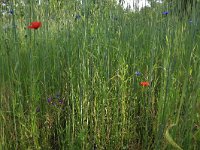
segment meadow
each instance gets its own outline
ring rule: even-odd
[[[146,9],[139,12],[127,11],[109,1],[102,1],[95,3],[81,3],[72,1],[60,2],[53,1],[39,4],[34,1],[30,1],[24,4],[2,6],[0,8],[8,13],[0,16],[0,128],[0,150],[49,150],[83,150],[115,149],[120,150],[170,150],[174,149],[185,150],[200,150],[200,27],[199,23],[200,9],[193,9],[190,14],[181,17],[175,13],[171,13],[170,8],[166,4],[161,4],[157,7]],[[37,29],[28,28],[33,21],[38,21],[43,24]]]

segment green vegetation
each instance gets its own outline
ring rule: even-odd
[[[179,149],[190,150],[199,149],[200,143],[200,50],[199,13],[199,9],[193,9],[189,15],[182,16],[176,15],[166,3],[156,5],[152,8],[145,8],[140,12],[125,11],[113,2],[103,1],[92,3],[86,0],[84,4],[72,1],[60,3],[54,2],[40,4],[32,1],[28,3],[10,6],[14,13],[7,14],[0,17],[0,125],[0,149],[7,150],[18,149],[22,150],[53,149],[73,150],[86,149],[108,149],[165,150]],[[42,26],[37,29],[31,29],[27,28],[33,20],[42,22]],[[141,86],[140,82],[144,82],[146,86]],[[7,6],[1,6],[3,10]],[[161,13],[166,11],[170,13]]]

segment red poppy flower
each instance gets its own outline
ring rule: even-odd
[[[27,27],[30,29],[39,29],[37,28],[41,27],[42,23],[41,25],[41,22],[36,22],[38,21],[34,22],[31,22],[31,25]]]
[[[140,82],[140,85],[143,86],[149,86],[151,84],[148,82]]]

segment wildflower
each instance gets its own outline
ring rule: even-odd
[[[140,85],[144,87],[145,86],[149,86],[151,84],[147,81],[143,82],[140,82]]]
[[[136,76],[141,76],[141,72],[137,71],[135,73]]]
[[[57,108],[63,105],[64,103],[64,101],[61,97],[60,93],[57,93],[56,95],[52,97],[52,96],[47,99],[47,101],[49,104],[50,105],[58,107]]]
[[[2,6],[6,6],[7,4],[3,2],[2,1]]]
[[[52,98],[50,96],[47,100],[48,103],[52,103]]]
[[[77,20],[81,19],[81,17],[78,13],[75,17],[75,20]]]
[[[11,10],[8,12],[12,15],[15,13],[13,12],[15,11]]]
[[[168,15],[170,13],[167,11],[162,12],[163,15]]]
[[[30,29],[39,29],[37,28],[41,27],[42,23],[41,25],[41,22],[36,22],[38,21],[34,22],[31,22],[31,25],[27,27]]]
[[[59,104],[63,104],[63,100],[61,98],[59,101]]]

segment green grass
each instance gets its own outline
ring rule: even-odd
[[[180,149],[197,150],[200,146],[200,124],[199,120],[200,94],[200,52],[199,48],[200,38],[199,27],[196,23],[199,12],[195,10],[191,15],[193,22],[189,23],[187,17],[180,19],[176,14],[162,15],[163,7],[159,7],[139,13],[127,12],[116,6],[109,4],[93,5],[89,2],[83,7],[77,3],[67,2],[60,6],[53,2],[48,5],[37,6],[33,1],[25,7],[20,5],[14,9],[15,15],[1,16],[0,29],[0,117],[0,149],[87,149],[142,149]],[[26,29],[31,21],[42,21],[42,27],[37,30]],[[145,87],[139,86],[141,81],[149,81],[151,86]],[[142,72],[142,76],[135,76],[136,71]],[[75,20],[75,14],[80,14],[81,18]],[[49,98],[53,98],[52,103],[48,103]]]

